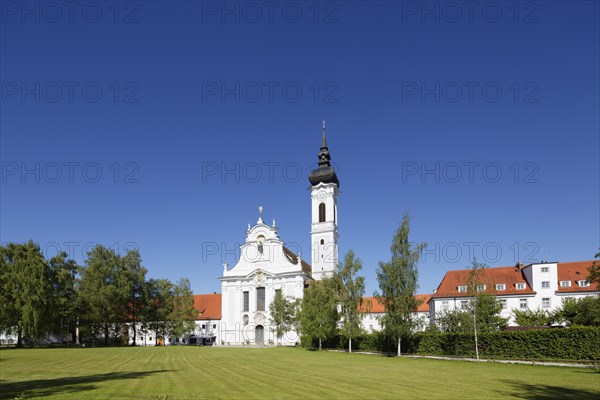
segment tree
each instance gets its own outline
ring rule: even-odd
[[[593,285],[594,283],[600,287],[600,260],[598,260],[593,262],[591,266],[588,269],[589,274],[587,280],[591,284]],[[595,256],[596,260],[600,258],[600,252],[598,252]]]
[[[18,338],[17,345],[21,346],[23,337],[27,338],[33,346],[34,339],[48,332],[49,328],[49,321],[51,290],[51,281],[50,270],[39,246],[31,240],[23,244],[9,243],[3,250],[2,265],[2,275],[3,302],[10,300],[11,304],[3,306],[2,314],[6,315],[7,321],[0,324],[2,325],[15,324],[11,327],[7,326],[8,330],[16,330]]]
[[[515,318],[515,323],[519,326],[542,326],[547,325],[552,322],[553,318],[552,314],[545,310],[534,310],[524,309],[526,310],[513,309],[512,311]]]
[[[578,299],[564,299],[561,308],[555,311],[553,316],[555,321],[564,323],[568,325],[596,326],[600,326],[600,296],[588,296]]]
[[[319,349],[322,349],[322,341],[333,336],[336,332],[338,317],[337,304],[335,300],[335,292],[333,283],[331,278],[324,278],[322,281],[313,281],[304,293],[300,315],[300,323],[302,335],[312,338],[317,338],[319,342]]]
[[[170,322],[169,327],[169,332],[171,336],[180,338],[188,335],[195,330],[195,320],[198,315],[198,311],[194,305],[194,298],[189,279],[185,278],[180,278],[177,283],[173,286],[173,309],[169,317]]]
[[[174,310],[174,290],[173,285],[168,279],[151,279],[145,283],[144,294],[144,308],[142,316],[142,328],[144,331],[149,329],[155,332],[155,344],[158,344],[158,336],[165,337],[170,328],[170,320]]]
[[[15,290],[17,284],[16,280],[15,255],[16,249],[14,244],[5,246],[0,246],[0,332],[14,333],[18,332],[18,342],[20,346],[21,332],[18,327],[19,323],[19,311],[17,305],[16,297],[18,294]]]
[[[59,334],[63,341],[65,333],[70,334],[72,339],[76,323],[78,301],[76,284],[79,267],[74,260],[68,258],[67,252],[62,252],[50,259],[49,264],[51,278],[50,311],[51,322],[50,325],[53,331]]]
[[[474,334],[474,340],[477,360],[479,359],[478,338],[478,332],[488,332],[495,331],[505,326],[507,320],[499,315],[502,309],[501,305],[493,294],[490,294],[490,290],[486,290],[487,286],[483,278],[487,265],[473,260],[472,264],[467,275],[467,292],[471,299],[468,306],[468,310],[472,316],[472,331]]]
[[[417,281],[418,275],[417,264],[423,251],[426,247],[425,242],[413,246],[409,241],[410,224],[408,212],[403,217],[401,225],[397,230],[394,235],[391,247],[391,262],[380,262],[377,272],[377,278],[381,294],[376,295],[385,308],[385,313],[382,320],[385,335],[396,340],[398,355],[401,355],[401,343],[402,337],[412,334],[414,323],[410,315],[417,309],[418,304],[415,295],[418,285]]]
[[[123,307],[122,316],[129,323],[133,330],[133,341],[132,345],[136,346],[137,332],[137,326],[140,319],[141,309],[143,306],[144,284],[147,271],[141,264],[141,256],[138,249],[127,251],[126,255],[120,258],[120,268],[118,276],[121,306]]]
[[[290,330],[292,325],[294,309],[294,304],[285,298],[280,290],[276,290],[273,302],[269,305],[269,309],[271,317],[271,322],[275,329],[277,339],[280,340],[283,335]]]
[[[356,275],[362,267],[362,263],[360,259],[355,257],[354,251],[349,250],[345,256],[343,264],[338,265],[338,269],[334,275],[333,279],[337,281],[337,287],[338,297],[341,307],[342,329],[342,334],[349,339],[349,352],[352,352],[352,338],[357,336],[361,331],[360,316],[358,312],[358,306],[362,303],[362,299],[365,290],[364,277],[356,277]]]
[[[122,305],[117,287],[117,277],[120,260],[113,250],[100,245],[97,245],[89,252],[82,273],[80,285],[80,293],[85,321],[91,325],[92,329],[92,335],[95,337],[97,327],[103,332],[105,345],[108,344],[110,332],[111,328],[115,329],[115,335],[117,334],[119,315],[119,310]]]

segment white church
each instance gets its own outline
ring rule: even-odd
[[[287,249],[279,236],[275,221],[270,225],[266,224],[262,217],[262,207],[259,208],[259,218],[254,226],[248,226],[245,243],[240,247],[240,257],[236,265],[231,269],[224,263],[223,274],[220,279],[222,292],[220,330],[216,333],[217,343],[234,345],[247,344],[262,345],[273,343],[275,339],[269,312],[269,307],[277,292],[281,291],[282,295],[290,300],[302,298],[305,287],[312,281],[321,279],[328,274],[332,274],[338,263],[338,246],[337,201],[340,183],[335,171],[330,163],[331,158],[326,141],[325,122],[323,122],[322,141],[318,156],[318,168],[309,174],[312,209],[311,239],[312,253],[311,266],[298,255]],[[296,344],[299,340],[297,333],[292,331],[287,333],[281,340],[281,344],[288,345]]]
[[[338,264],[338,222],[337,211],[340,182],[330,162],[331,158],[326,140],[325,123],[323,122],[322,141],[318,156],[318,167],[309,174],[312,216],[311,229],[311,264],[289,250],[281,239],[274,219],[270,225],[263,220],[263,210],[260,206],[258,220],[254,226],[248,225],[245,242],[240,247],[239,261],[231,268],[224,262],[221,280],[221,293],[194,295],[194,301],[199,313],[194,334],[183,342],[222,345],[246,345],[259,346],[276,344],[295,345],[300,341],[298,333],[292,330],[276,341],[269,308],[278,290],[289,300],[303,298],[304,289],[311,283],[333,273]],[[489,268],[485,272],[486,282],[503,306],[502,315],[509,318],[509,325],[514,323],[512,311],[516,309],[532,309],[553,310],[561,306],[562,299],[600,295],[600,286],[586,282],[587,270],[593,261],[557,262]],[[413,315],[421,329],[436,323],[436,315],[443,311],[464,307],[469,299],[464,282],[467,270],[449,270],[433,294],[420,294],[416,296],[420,303]],[[386,309],[374,297],[367,297],[363,303],[369,303],[370,307],[360,306],[358,310],[362,317],[362,326],[366,333],[381,330],[381,319]],[[139,333],[138,343],[153,345],[157,342],[152,332]],[[160,338],[158,344],[172,344],[171,338]]]

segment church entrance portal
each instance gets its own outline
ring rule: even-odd
[[[255,329],[255,344],[258,346],[263,346],[264,344],[264,328],[262,325],[258,325]]]

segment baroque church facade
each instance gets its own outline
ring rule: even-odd
[[[338,226],[337,211],[340,182],[330,162],[331,158],[326,140],[326,127],[323,121],[322,142],[318,154],[318,168],[309,173],[312,218],[311,227],[311,265],[302,259],[301,254],[295,254],[285,246],[285,242],[281,239],[274,219],[270,225],[263,220],[263,209],[259,206],[259,218],[254,226],[248,225],[245,242],[240,247],[239,261],[230,269],[227,263],[223,263],[223,273],[221,277],[221,317],[218,332],[213,332],[219,344],[240,345],[265,345],[274,343],[275,336],[271,321],[269,307],[279,290],[286,299],[293,300],[302,298],[305,289],[311,282],[332,274],[338,264]],[[286,345],[292,345],[299,342],[298,332],[290,331],[281,338],[280,343]]]

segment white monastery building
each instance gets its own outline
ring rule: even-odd
[[[579,298],[592,295],[600,295],[600,289],[597,284],[592,285],[586,279],[588,275],[588,269],[594,261],[564,262],[545,262],[533,264],[491,268],[484,269],[480,281],[480,290],[494,295],[502,304],[501,316],[509,318],[509,326],[514,323],[513,309],[524,309],[553,311],[561,307],[564,298]],[[443,311],[466,307],[470,296],[467,285],[469,270],[453,270],[447,272],[429,302],[430,321],[434,323],[436,314]]]
[[[338,201],[340,182],[330,162],[331,158],[326,140],[325,122],[323,122],[322,141],[318,156],[318,168],[309,173],[311,210],[311,264],[289,250],[279,235],[275,220],[269,225],[263,219],[263,209],[259,206],[259,215],[255,225],[247,227],[245,243],[240,246],[240,260],[231,268],[224,262],[221,278],[221,294],[195,295],[195,305],[199,312],[194,335],[182,341],[187,344],[246,345],[268,345],[276,342],[269,306],[279,290],[289,300],[302,298],[305,289],[311,282],[332,274],[338,264]],[[509,318],[509,324],[514,323],[512,309],[543,309],[551,311],[561,306],[563,298],[600,295],[598,285],[591,286],[586,280],[587,270],[593,261],[564,263],[550,262],[485,269],[481,278],[481,290],[494,294],[503,304],[502,316]],[[435,322],[437,313],[466,306],[469,300],[467,286],[468,270],[452,270],[447,272],[434,294],[416,295],[420,304],[412,316],[418,320],[417,329],[424,329]],[[381,320],[385,307],[373,297],[366,297],[358,309],[362,316],[362,326],[367,333],[381,330]],[[294,345],[299,342],[298,333],[292,331],[285,334],[279,344]],[[138,343],[152,345],[157,342],[150,332],[138,337]],[[157,344],[170,344],[169,340],[161,340]]]

